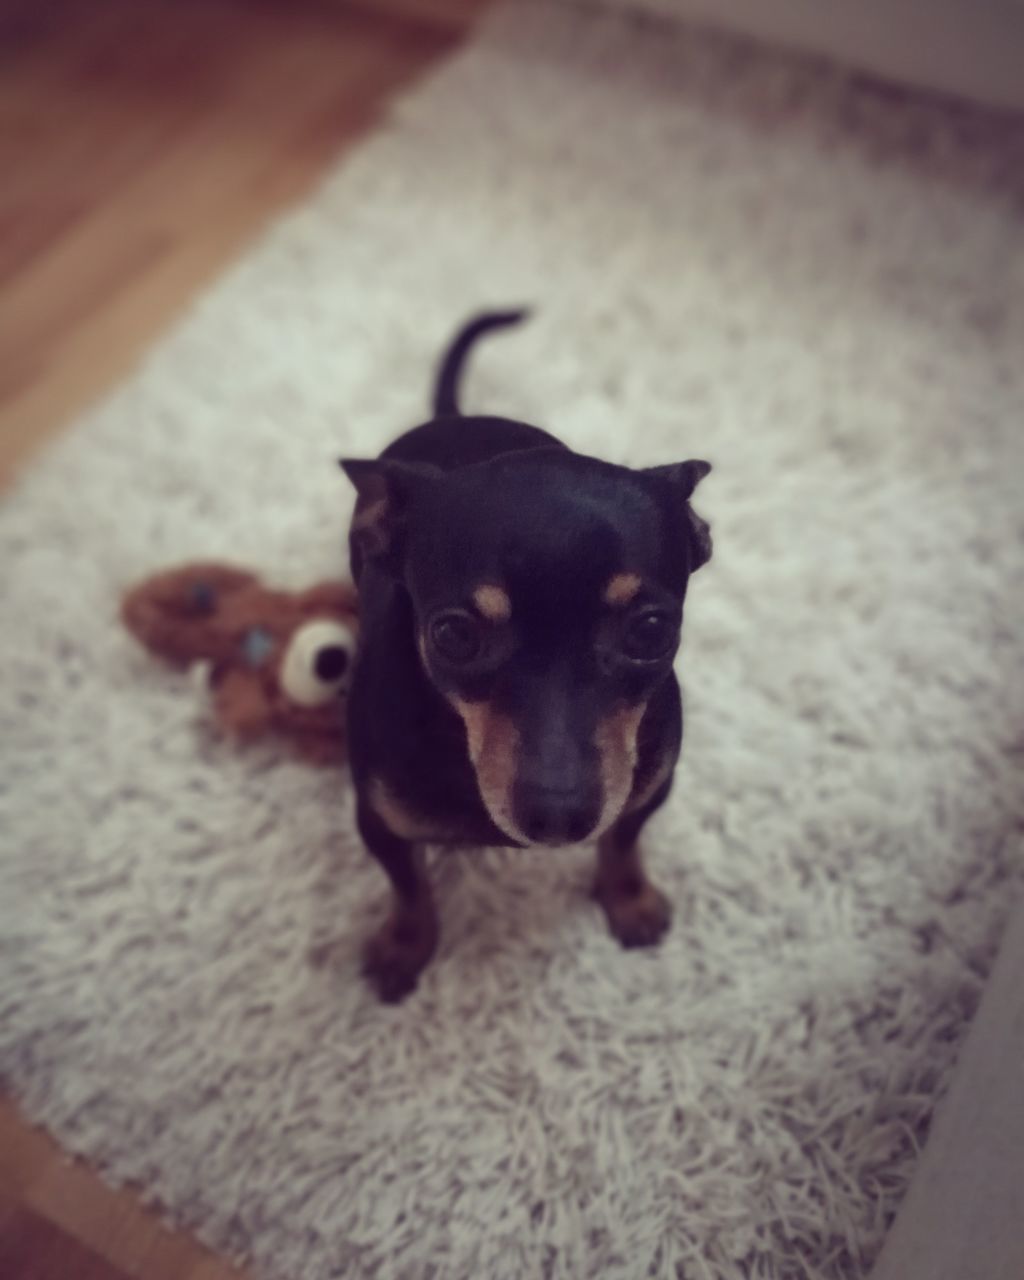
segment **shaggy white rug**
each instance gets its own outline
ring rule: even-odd
[[[219,285],[133,379],[65,438],[6,503],[0,522],[3,570],[0,945],[0,1074],[25,1109],[116,1181],[129,1180],[202,1237],[279,1280],[578,1277],[850,1280],[875,1254],[960,1043],[1023,870],[1021,421],[1024,414],[1024,150],[1020,125],[871,87],[724,40],[609,17],[525,7],[509,10]],[[694,581],[682,657],[690,719],[678,792],[650,833],[651,865],[678,907],[674,932],[653,954],[619,951],[587,896],[590,859],[584,851],[450,854],[438,868],[444,944],[415,997],[396,1009],[378,1005],[358,975],[360,943],[385,907],[384,880],[356,842],[346,778],[217,742],[187,681],[160,671],[118,630],[116,595],[134,576],[187,556],[228,555],[298,585],[341,566],[349,498],[334,456],[373,451],[423,413],[433,358],[456,323],[481,304],[535,303],[533,325],[479,349],[466,404],[539,420],[582,449],[640,464],[704,455],[716,464],[696,505],[714,523],[715,561]]]

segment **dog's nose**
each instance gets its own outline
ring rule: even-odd
[[[516,807],[519,826],[531,843],[558,845],[583,841],[596,825],[600,813],[594,799],[576,790],[563,791],[536,785],[521,786],[517,788]]]

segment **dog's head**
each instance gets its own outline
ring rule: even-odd
[[[362,560],[372,559],[405,585],[413,605],[417,647],[427,676],[462,718],[482,800],[496,826],[517,843],[570,844],[601,833],[620,815],[630,794],[637,753],[637,732],[649,698],[670,672],[678,644],[688,578],[712,554],[708,527],[689,506],[692,489],[711,468],[699,460],[637,472],[555,448],[524,451],[448,472],[430,466],[382,460],[342,463],[358,492],[352,537]]]

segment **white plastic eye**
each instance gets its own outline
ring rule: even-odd
[[[347,688],[355,646],[355,636],[351,629],[339,621],[323,619],[310,622],[298,629],[290,641],[282,662],[281,681],[285,693],[296,704],[307,707],[324,705],[337,698]]]

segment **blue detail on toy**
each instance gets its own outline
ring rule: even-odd
[[[273,636],[264,628],[258,626],[249,629],[244,635],[242,643],[244,658],[248,665],[255,668],[264,665],[274,650],[275,644]]]
[[[191,586],[188,593],[190,607],[193,612],[206,615],[212,613],[216,605],[216,593],[214,588],[208,583],[204,581],[198,581]]]

